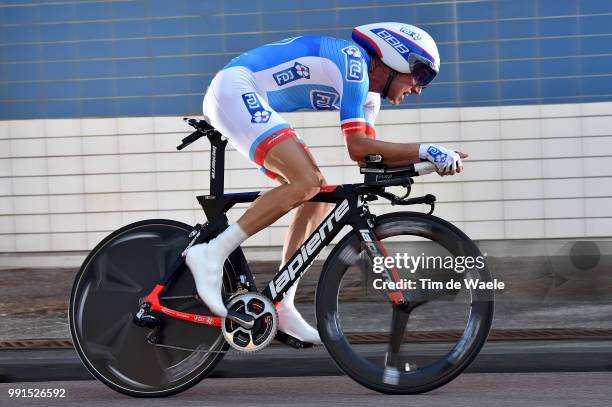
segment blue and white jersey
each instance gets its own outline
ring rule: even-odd
[[[353,134],[366,134],[371,137],[375,137],[374,122],[380,108],[380,97],[378,93],[369,92],[368,66],[370,59],[367,53],[358,45],[352,41],[320,36],[301,36],[287,39],[255,48],[233,59],[223,70],[239,67],[247,68],[252,74],[251,83],[256,91],[272,109],[278,112],[288,112],[301,109],[322,110],[340,110],[341,127],[345,136]]]

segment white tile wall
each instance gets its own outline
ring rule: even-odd
[[[0,177],[10,177],[12,174],[11,165],[12,159],[8,158],[0,158]]]
[[[86,205],[85,198],[91,196],[97,196],[95,195],[90,195],[77,194],[73,195],[49,195],[48,199],[49,201],[49,213],[77,213],[86,211]]]
[[[106,212],[104,213],[88,213],[85,220],[86,222],[86,226],[88,231],[106,231],[110,232],[123,226],[122,217],[122,212]]]
[[[18,177],[23,176],[42,175],[46,175],[47,171],[47,157],[41,157],[39,158],[15,158],[11,159],[12,171],[12,175]]]
[[[15,245],[16,251],[23,252],[28,252],[51,251],[51,241],[50,234],[48,233],[26,234],[15,234]]]
[[[48,215],[44,214],[38,215],[15,215],[15,233],[46,233],[50,232],[50,220]]]
[[[581,237],[585,236],[585,223],[584,219],[547,219],[545,222],[545,238]]]
[[[501,138],[505,140],[508,139],[538,139],[540,136],[540,125],[539,120],[535,119],[528,120],[520,119],[514,120],[500,120],[500,126]]]
[[[154,133],[154,118],[144,117],[146,118],[117,118],[117,134],[133,134]]]
[[[117,191],[127,192],[132,191],[155,191],[157,187],[157,174],[152,172],[145,172],[141,173],[129,173],[121,174],[118,176],[120,180],[120,189],[115,190]],[[107,191],[110,192],[116,192],[114,191]]]
[[[9,128],[9,122],[7,121],[0,121],[0,139],[7,139],[10,137]]]
[[[501,131],[500,128],[500,122],[496,120],[480,120],[476,121],[464,121],[460,122],[460,126],[461,140],[499,140]]]
[[[611,133],[610,129],[612,128],[612,116],[610,116],[610,110],[605,114],[607,115],[588,117],[582,117],[582,135],[586,136],[603,135],[610,135]]]
[[[47,177],[45,184],[45,186],[48,186],[48,190],[50,194],[68,194],[83,193],[85,192],[84,181],[84,177],[80,175],[74,175],[70,176],[51,176]],[[23,182],[19,179],[19,183]],[[43,178],[41,182],[45,181]]]
[[[65,251],[88,250],[89,248],[87,242],[87,233],[83,232],[77,233],[52,233],[51,236],[51,243],[50,241],[52,251]]]
[[[12,192],[15,196],[22,195],[44,195],[50,192],[52,193],[52,185],[49,181],[53,178],[51,177],[13,177],[10,179],[6,179],[12,181]]]
[[[83,157],[82,161],[83,173],[86,174],[115,173],[120,173],[120,160],[118,155],[93,155],[91,156]]]
[[[51,232],[79,232],[83,230],[83,225],[85,224],[86,216],[84,213],[75,213],[71,214],[50,214],[50,224]]]
[[[44,157],[46,154],[46,142],[44,138],[39,138],[35,139],[10,139],[10,153],[12,157]]]
[[[9,215],[14,213],[14,208],[13,203],[15,198],[14,197],[4,196],[5,197],[0,197],[0,215]]]
[[[90,157],[85,160],[80,156],[72,156],[68,157],[49,157],[45,159],[40,159],[46,161],[45,172],[41,175],[65,175],[78,174],[83,172],[83,166],[91,163]]]
[[[612,217],[608,218],[586,219],[585,224],[585,235],[589,236],[606,237],[610,237],[610,230],[612,230]]]
[[[83,137],[82,142],[83,154],[86,155],[113,154],[113,155],[118,153],[118,137],[115,135],[104,135],[102,136],[97,136]]]
[[[0,216],[0,233],[3,234],[14,234],[16,230],[15,223],[15,222],[12,216]]]
[[[81,119],[81,136],[104,135],[113,135],[117,134],[117,119]]]
[[[49,119],[44,121],[44,133],[47,138],[64,137],[68,137],[72,136],[79,137],[81,136],[81,121],[73,119]]]
[[[46,140],[46,156],[80,156],[82,152],[82,143],[80,137],[60,137],[52,138],[48,136]]]
[[[466,172],[455,177],[426,176],[413,186],[413,195],[432,193],[438,196],[437,214],[464,228],[471,237],[479,239],[524,239],[528,238],[610,236],[612,222],[612,102],[591,104],[457,108],[414,110],[382,110],[377,120],[378,139],[396,142],[440,142],[449,147],[465,151],[471,155],[465,162]],[[0,122],[0,216],[0,251],[89,250],[114,229],[128,223],[154,217],[171,218],[190,223],[205,220],[194,195],[208,193],[209,146],[205,139],[178,153],[175,147],[192,129],[177,117],[107,119],[61,119]],[[329,183],[358,182],[361,177],[347,154],[339,128],[337,112],[296,112],[284,114],[307,142]],[[276,184],[262,175],[229,144],[226,153],[226,189],[233,192],[272,188]],[[250,238],[246,244],[252,246],[281,245],[292,215],[285,215],[272,227]],[[239,205],[227,215],[235,221],[246,209],[247,205]],[[376,204],[372,210],[380,213],[398,208]]]
[[[566,118],[558,117],[553,118],[540,119],[542,137],[554,138],[571,137],[579,137],[582,135],[581,126],[581,119],[578,117],[570,117]]]
[[[13,234],[3,234],[5,235],[0,234],[0,252],[9,252],[7,253],[15,252],[17,251],[15,239],[15,235]],[[19,251],[22,251],[21,247]]]
[[[13,197],[14,210],[13,214],[47,214],[50,212],[49,203],[49,197],[46,195],[40,195],[36,196],[17,196]]]
[[[5,140],[0,140],[0,158],[7,158],[11,157],[11,141],[7,139]]]
[[[606,137],[585,137],[581,139],[582,143],[583,155],[586,156],[601,156],[603,152],[607,152],[612,151],[612,136],[608,136]]]
[[[119,150],[120,154],[139,153],[151,153],[155,152],[156,144],[154,135],[150,134],[139,134],[135,135],[122,135],[118,137],[119,145]]]
[[[120,212],[122,209],[126,210],[127,208],[122,208],[122,198],[126,199],[132,194],[126,193],[123,194],[119,193],[111,193],[107,194],[89,194],[85,195],[85,207],[87,212],[97,212],[116,211]]]
[[[44,137],[45,127],[45,120],[17,120],[8,122],[9,130],[9,135],[11,139],[26,138],[40,137]]]
[[[533,218],[536,219],[542,219],[544,216],[544,200],[538,199],[531,200],[527,199],[525,200],[512,200],[504,201],[504,218],[508,221],[512,220],[529,219]]]
[[[85,187],[85,193],[99,193],[118,192],[120,189],[120,175],[116,174],[99,174],[95,175],[87,175],[83,176],[83,180]]]
[[[119,165],[122,172],[156,172],[155,154],[130,154],[128,155],[119,155]]]

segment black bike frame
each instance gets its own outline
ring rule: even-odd
[[[322,187],[320,192],[312,198],[310,202],[324,202],[336,204],[332,211],[305,241],[266,286],[261,293],[275,303],[281,300],[286,292],[308,268],[317,256],[340,232],[345,226],[350,225],[359,238],[370,258],[387,256],[386,250],[373,231],[375,217],[368,212],[361,202],[361,197],[364,193],[363,184],[342,184]],[[228,226],[227,211],[237,203],[246,203],[255,201],[260,195],[260,191],[252,192],[224,193],[224,153],[227,142],[216,130],[206,134],[211,143],[210,195],[197,196],[198,200],[209,220],[204,226],[196,225],[190,235],[191,240],[186,249],[196,244],[208,241],[223,231]],[[220,326],[220,318],[201,316],[179,312],[160,305],[158,296],[179,273],[185,270],[183,256],[179,256],[160,282],[144,301],[152,305],[152,311],[160,311],[169,316],[207,325]],[[234,276],[248,291],[257,291],[249,266],[241,250],[236,250],[228,258],[244,275]],[[400,282],[400,276],[395,268],[384,268],[380,278],[389,282]],[[402,291],[387,289],[387,295],[394,304],[403,304],[406,300]]]

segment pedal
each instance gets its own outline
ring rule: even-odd
[[[294,337],[279,330],[276,334],[275,338],[276,340],[289,346],[296,349],[305,349],[310,348],[314,346],[314,344],[308,342],[304,342]]]

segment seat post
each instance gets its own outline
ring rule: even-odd
[[[210,167],[210,194],[214,197],[222,197],[224,193],[224,153],[227,143],[227,139],[222,139],[221,135],[218,131],[214,131],[207,135],[211,144]]]

